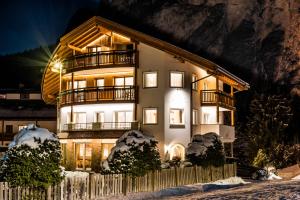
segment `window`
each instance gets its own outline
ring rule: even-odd
[[[173,125],[184,125],[184,110],[182,109],[170,109],[170,124]]]
[[[107,158],[109,155],[111,151],[111,149],[116,145],[112,143],[102,143],[102,158],[100,159],[104,160],[107,159]]]
[[[115,77],[114,80],[114,85],[117,86],[130,86],[134,85],[134,81],[133,77]]]
[[[82,112],[73,112],[73,123],[86,123],[86,113]],[[67,119],[67,123],[72,123],[71,120],[71,113],[68,113]]]
[[[92,150],[92,145],[88,143],[79,143],[75,144],[76,168],[76,169],[87,170],[91,170],[91,166]]]
[[[150,88],[157,87],[157,72],[144,72],[143,75],[143,87],[146,88]]]
[[[84,80],[77,80],[73,82],[73,89],[85,88],[86,86],[86,81]],[[72,82],[70,81],[69,80],[67,89],[70,89],[68,90],[72,89]]]
[[[170,87],[178,88],[182,88],[184,84],[184,72],[176,72],[172,71],[174,72],[170,72]]]
[[[209,120],[210,114],[208,113],[203,113],[203,119],[202,124],[209,124]]]
[[[97,83],[96,81],[97,87],[104,87],[104,80],[102,77],[101,79],[97,79]]]
[[[192,88],[193,90],[197,90],[198,88],[198,82],[194,82],[196,83],[192,83]],[[198,75],[192,74],[192,82],[196,81],[198,79],[197,76]]]
[[[95,115],[94,122],[104,122],[104,112],[96,112]]]
[[[19,125],[18,127],[18,131],[20,131],[25,128],[27,128],[27,126],[25,125]]]
[[[193,125],[197,125],[198,123],[198,110],[194,109],[193,108],[192,119],[192,123]]]
[[[143,115],[143,123],[146,124],[157,124],[157,108],[144,108]]]
[[[6,133],[13,133],[13,125],[6,125]]]

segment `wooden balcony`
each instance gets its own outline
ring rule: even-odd
[[[64,73],[68,73],[81,70],[92,69],[104,67],[120,67],[125,66],[123,67],[133,66],[135,65],[136,55],[137,51],[129,50],[131,51],[113,50],[111,51],[105,51],[97,52],[82,54],[70,57],[65,60],[64,60],[63,64],[64,68]]]
[[[60,138],[71,139],[110,139],[114,138],[116,139],[122,136],[126,131],[133,130],[139,130],[140,128],[140,123],[138,122],[94,122],[92,123],[80,123],[64,124],[63,129],[58,135]]]
[[[139,129],[139,122],[94,122],[90,123],[74,123],[64,124],[63,129],[63,131],[67,132],[78,131],[98,131],[117,130],[126,130]]]
[[[128,103],[132,102],[132,103],[136,102],[137,98],[137,87],[135,86],[126,86],[122,87],[118,86],[107,86],[103,87],[92,87],[70,90],[68,90],[61,93],[58,99],[59,105],[60,106],[68,105],[73,104],[77,104],[98,103]]]
[[[233,96],[222,91],[210,90],[201,90],[200,94],[201,98],[201,105],[204,106],[214,106],[218,105],[223,107],[231,109],[234,108],[234,100]]]

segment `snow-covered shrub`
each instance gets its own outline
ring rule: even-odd
[[[117,140],[116,145],[112,150],[106,161],[104,161],[102,167],[103,167],[102,172],[105,173],[124,173],[128,174],[132,176],[140,176],[144,175],[147,171],[160,169],[161,163],[159,153],[157,147],[157,141],[152,137],[147,136],[139,131],[133,130],[125,133]]]
[[[60,144],[58,139],[54,134],[43,128],[38,128],[34,125],[29,125],[27,128],[23,129],[14,137],[14,141],[9,146],[9,148],[1,162],[0,171],[0,176],[3,181],[7,181],[12,187],[21,186],[26,186],[38,188],[45,188],[49,186],[60,182],[63,177],[63,171],[60,165],[61,155]]]
[[[210,165],[219,166],[224,164],[225,162],[225,156],[223,146],[220,140],[218,135],[215,133],[211,132],[203,135],[194,135],[191,143],[189,143],[187,148],[186,155],[187,160],[191,162],[194,165],[208,166]]]

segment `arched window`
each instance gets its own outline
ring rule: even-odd
[[[178,157],[182,160],[186,159],[185,158],[185,147],[183,145],[179,144],[174,144],[170,149],[170,157],[171,161],[174,157]]]

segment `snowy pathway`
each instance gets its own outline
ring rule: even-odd
[[[242,200],[246,199],[257,200],[300,200],[300,181],[290,180],[292,181],[269,181],[253,183],[244,185],[230,189],[216,190],[208,192],[199,192],[185,195],[181,196],[164,198],[165,199],[176,200],[174,199],[187,200],[236,200],[234,199]]]

